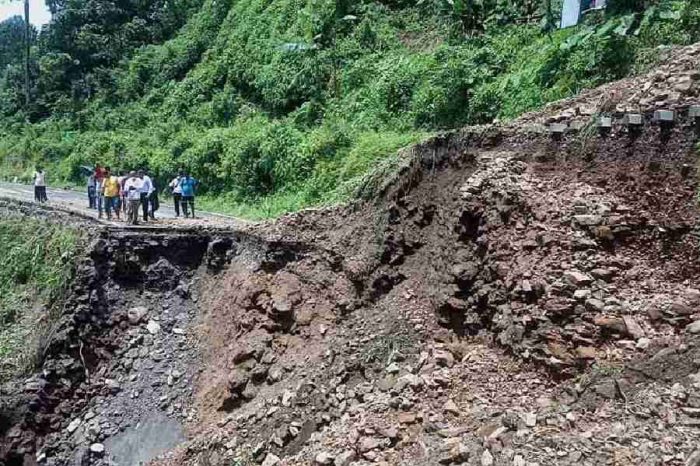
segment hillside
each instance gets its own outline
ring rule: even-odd
[[[103,465],[280,466],[591,465],[699,465],[700,391],[700,246],[697,163],[698,118],[690,112],[700,96],[700,44],[679,48],[649,73],[609,84],[503,124],[465,128],[431,138],[409,149],[394,175],[375,179],[365,201],[286,215],[277,220],[222,228],[172,223],[153,228],[128,228],[56,207],[0,199],[2,214],[45,218],[86,231],[92,242],[75,256],[76,273],[63,299],[53,303],[61,309],[35,373],[0,385],[0,460],[10,465]],[[614,117],[608,131],[593,126],[601,99]],[[625,123],[629,108],[641,115],[641,126]],[[673,122],[661,122],[653,116],[659,110],[673,111]],[[544,125],[556,122],[567,129],[555,134]]]
[[[0,79],[0,160],[3,178],[27,178],[36,162],[48,166],[53,183],[80,183],[79,166],[102,162],[120,170],[147,166],[162,183],[182,166],[202,181],[208,207],[256,218],[273,216],[311,205],[331,203],[355,195],[371,172],[395,165],[397,150],[442,130],[512,118],[529,110],[643,69],[666,54],[666,46],[688,44],[700,39],[700,8],[695,1],[611,1],[608,10],[587,15],[584,25],[561,31],[554,30],[558,2],[468,2],[439,0],[332,1],[328,0],[151,0],[143,2],[97,0],[90,2],[53,2],[54,21],[40,33],[33,50],[31,104],[25,107],[21,64],[12,52]],[[10,24],[4,37],[16,37]]]

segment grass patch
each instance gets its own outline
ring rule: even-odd
[[[74,258],[80,237],[79,233],[73,229],[43,221],[23,218],[0,219],[0,381],[23,373],[32,367],[42,335],[46,332],[56,317],[52,312],[52,306],[66,288],[73,272]]]

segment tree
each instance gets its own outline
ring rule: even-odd
[[[21,63],[25,53],[24,45],[25,25],[24,19],[20,16],[14,16],[4,21],[0,22],[0,72],[4,71],[8,65]],[[33,43],[36,37],[36,29],[32,27],[30,31],[30,39]]]
[[[36,36],[32,34],[32,27],[30,23],[29,12],[29,0],[24,0],[24,26],[23,37],[25,57],[24,68],[25,101],[26,106],[28,107],[30,102],[30,54],[32,38]],[[1,2],[14,1],[15,0],[0,0]]]

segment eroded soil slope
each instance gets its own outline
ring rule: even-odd
[[[379,188],[374,200],[336,209],[309,211],[232,232],[177,234],[119,234],[97,242],[63,326],[68,336],[55,342],[38,378],[25,384],[30,407],[4,435],[11,464],[31,464],[37,457],[47,464],[127,464],[119,456],[124,444],[152,443],[148,419],[162,419],[169,440],[156,464],[199,465],[355,465],[700,464],[700,322],[699,247],[696,158],[697,127],[687,108],[698,96],[698,47],[674,52],[672,61],[650,75],[604,88],[614,103],[592,92],[507,126],[470,129],[438,137],[408,151],[403,169]],[[628,107],[644,116],[643,128],[628,128],[621,121]],[[653,111],[669,107],[677,113],[673,125],[653,122]],[[598,132],[595,116],[606,111],[614,118],[613,129]],[[551,135],[539,125],[548,121],[567,122],[569,131]],[[119,251],[134,251],[135,259],[124,259]]]
[[[193,426],[193,439],[171,459],[175,464],[485,464],[697,464],[700,417],[700,374],[697,205],[696,124],[687,114],[687,103],[697,96],[697,50],[691,47],[649,78],[649,101],[630,103],[646,120],[643,129],[626,128],[617,113],[613,130],[600,131],[581,115],[580,108],[601,103],[575,100],[564,114],[584,123],[559,136],[533,129],[484,128],[443,136],[414,149],[410,163],[374,204],[361,204],[347,209],[307,212],[250,229],[265,238],[299,242],[299,248],[243,262],[236,261],[208,296],[202,338],[210,344],[197,398],[201,421]],[[675,123],[661,126],[652,120],[655,108],[674,108]],[[670,100],[658,82],[686,83]],[[617,83],[621,91],[637,81]],[[547,117],[527,115],[525,122]]]

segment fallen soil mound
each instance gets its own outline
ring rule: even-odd
[[[161,464],[216,465],[509,464],[700,464],[700,323],[699,256],[696,156],[697,125],[688,105],[698,97],[697,46],[674,52],[672,61],[654,74],[610,85],[620,96],[613,109],[591,92],[578,99],[557,104],[556,109],[595,107],[588,113],[564,110],[551,119],[542,114],[525,116],[519,126],[474,128],[441,136],[412,149],[399,175],[376,190],[376,200],[342,208],[308,211],[233,233],[113,233],[96,241],[68,307],[62,333],[50,346],[42,373],[24,384],[27,410],[14,414],[3,433],[7,464],[126,464],[120,454]],[[622,123],[627,103],[644,117],[641,128]],[[673,109],[673,122],[654,122],[654,110]],[[567,130],[551,133],[536,125],[564,121]],[[596,127],[598,115],[612,113],[613,127]],[[661,82],[678,84],[672,94],[660,97]],[[652,93],[647,102],[627,88],[631,85]]]
[[[612,128],[596,128],[607,104],[593,93],[558,107],[589,105],[591,112],[571,111],[549,119],[530,114],[521,121],[562,122],[570,114],[565,133],[554,134],[531,127],[478,128],[440,137],[414,149],[411,160],[393,183],[385,186],[377,202],[343,210],[307,212],[254,228],[262,237],[300,241],[308,248],[233,266],[211,297],[203,338],[211,344],[198,400],[203,420],[195,429],[198,435],[176,458],[179,463],[346,464],[684,464],[694,450],[699,414],[698,290],[694,288],[698,270],[696,119],[689,115],[688,103],[697,98],[697,47],[675,52],[671,63],[647,77],[617,83],[605,89],[618,95]],[[623,124],[624,100],[644,118],[642,129]],[[674,123],[654,123],[655,109],[673,109]],[[682,83],[672,95],[660,96],[663,83]],[[644,100],[629,91],[630,86],[641,86],[648,97]]]

